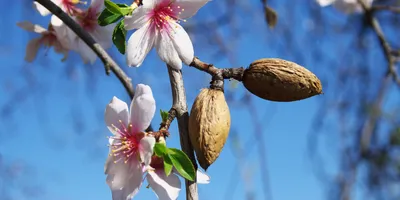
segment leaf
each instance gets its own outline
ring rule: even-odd
[[[126,44],[126,32],[127,32],[125,28],[124,27],[124,20],[121,20],[115,27],[113,32],[112,39],[112,40],[114,44],[118,49],[121,54],[125,54]]]
[[[119,14],[122,15],[124,14],[120,11],[120,7],[115,3],[109,0],[104,0],[104,4],[107,9],[111,12],[115,14]]]
[[[164,157],[167,153],[168,149],[165,145],[165,144],[160,143],[156,143],[153,150],[154,150],[154,153],[158,156],[164,158]]]
[[[193,165],[191,161],[186,154],[182,151],[178,149],[174,148],[169,148],[168,151],[169,158],[171,159],[173,165],[180,175],[188,180],[193,181],[195,180],[195,177],[196,173]]]
[[[119,8],[119,10],[122,14],[122,15],[126,16],[125,15],[131,14],[133,10],[132,7],[131,7],[126,4],[116,3]]]
[[[104,9],[102,13],[99,15],[98,20],[98,24],[101,26],[105,26],[113,23],[117,21],[123,17],[121,14],[117,14],[113,13],[109,10],[107,8],[105,9]]]
[[[130,7],[126,4],[116,3],[116,5],[120,8],[128,8]]]
[[[265,8],[265,17],[270,28],[274,28],[277,22],[278,16],[276,12],[271,8],[267,6]]]
[[[164,169],[166,176],[169,176],[171,173],[173,167],[173,163],[172,163],[171,159],[170,159],[168,154],[164,154],[166,155],[163,157],[164,161]]]
[[[164,123],[167,121],[169,113],[166,111],[164,111],[160,109],[160,113],[162,120],[163,124]]]

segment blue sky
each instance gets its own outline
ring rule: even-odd
[[[0,35],[0,84],[0,105],[2,109],[0,125],[0,162],[9,167],[14,165],[23,167],[10,179],[0,178],[0,198],[6,198],[6,195],[19,199],[67,200],[110,199],[111,193],[106,184],[103,169],[108,150],[106,136],[110,135],[104,123],[104,108],[114,95],[128,102],[128,97],[122,86],[113,75],[106,77],[102,64],[99,60],[92,66],[82,64],[79,56],[73,53],[65,63],[60,62],[61,57],[50,50],[46,52],[42,50],[35,61],[30,64],[23,62],[26,43],[36,35],[26,33],[14,25],[17,21],[28,20],[46,27],[49,18],[43,18],[32,10],[29,1],[21,1],[25,4],[14,4],[0,8],[8,17],[0,19],[1,30]],[[230,88],[230,83],[226,80],[226,95],[231,97],[228,103],[231,109],[232,126],[230,136],[218,160],[207,170],[211,178],[211,184],[199,186],[200,199],[245,199],[246,193],[252,193],[256,199],[264,199],[265,189],[261,179],[263,171],[267,170],[269,186],[274,200],[319,200],[325,198],[328,184],[319,180],[313,172],[316,168],[309,158],[308,143],[310,128],[323,95],[301,101],[288,103],[269,102],[253,96],[250,101],[257,113],[249,113],[247,105],[238,103],[246,92],[241,82],[234,88]],[[209,54],[216,46],[203,45],[201,36],[197,36],[194,43],[196,55],[203,60],[221,67],[236,66],[246,66],[254,60],[265,57],[277,57],[298,62],[322,77],[329,76],[329,71],[324,68],[324,59],[332,59],[333,55],[321,50],[322,61],[311,53],[306,53],[308,44],[302,43],[305,49],[304,58],[295,57],[296,53],[291,51],[290,45],[294,45],[280,36],[282,29],[271,30],[266,27],[258,1],[250,1],[249,5],[257,11],[251,16],[244,16],[239,19],[239,30],[241,34],[237,39],[235,48],[229,50],[235,55],[234,63],[224,56],[218,58]],[[134,84],[143,83],[152,86],[158,109],[169,110],[171,101],[167,70],[153,50],[140,68],[125,68],[125,58],[113,48],[109,51],[133,79]],[[270,1],[280,16],[278,25],[292,24],[290,34],[296,34],[294,43],[302,42],[308,34],[309,29],[317,24],[307,11],[309,7],[317,8],[313,1],[299,0],[293,13],[286,11],[287,1]],[[210,76],[184,65],[183,72],[188,98],[189,108],[201,88],[207,87]],[[323,148],[317,148],[325,161],[324,166],[331,175],[336,171],[336,154],[334,150],[338,138],[333,137],[321,141]],[[268,169],[261,169],[257,143],[260,137],[255,139],[255,128],[252,114],[259,120],[265,156]],[[332,47],[332,43],[329,37],[333,35],[328,27],[322,27],[328,37],[320,38],[307,38],[313,46]],[[199,22],[215,18],[212,1],[205,6],[193,20]],[[171,136],[167,142],[170,147],[179,147],[179,139],[175,121],[170,128]],[[339,21],[347,21],[345,17],[331,8],[325,8],[324,18]],[[136,199],[156,199],[151,190],[142,187]],[[341,35],[343,42],[335,45],[348,46],[349,35]],[[152,125],[157,128],[161,118],[157,112]],[[238,156],[238,144],[241,148],[241,152],[249,155],[244,159]],[[295,15],[298,21],[290,21],[284,15]],[[221,35],[229,38],[227,30],[222,30]],[[331,91],[325,89],[325,95],[332,96]],[[185,199],[183,189],[179,199]]]

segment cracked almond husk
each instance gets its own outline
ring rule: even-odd
[[[305,68],[293,62],[275,58],[265,58],[254,61],[245,71],[243,78],[243,83],[247,90],[248,90],[253,94],[261,98],[272,101],[285,102],[295,101],[305,99],[322,93],[322,86],[320,80],[311,72]]]
[[[197,159],[201,167],[205,170],[218,158],[228,137],[230,126],[230,113],[229,108],[225,99],[223,91],[214,89],[208,89],[202,89],[196,98],[191,110],[189,120],[189,134],[192,145],[196,153]]]

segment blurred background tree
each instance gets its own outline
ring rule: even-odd
[[[222,67],[248,66],[254,60],[265,57],[276,57],[296,62],[314,72],[323,82],[324,94],[310,99],[291,103],[269,102],[250,95],[241,84],[234,81],[227,83],[225,92],[232,115],[232,129],[227,143],[218,161],[207,171],[211,176],[211,184],[199,187],[200,199],[369,199],[400,199],[400,171],[399,149],[400,143],[399,84],[397,80],[399,48],[398,37],[400,0],[374,0],[373,9],[357,13],[346,14],[332,6],[322,7],[312,0],[291,1],[287,0],[251,1],[228,0],[209,2],[198,14],[183,25],[189,32],[195,46],[195,55],[206,61]],[[42,17],[33,10],[30,1],[23,0],[0,7],[2,15],[7,17],[1,18],[0,49],[1,72],[0,77],[0,199],[111,199],[103,172],[103,166],[108,150],[105,136],[109,135],[103,120],[105,106],[114,95],[127,100],[128,95],[114,76],[107,77],[99,60],[93,65],[83,65],[79,56],[73,53],[66,62],[60,62],[61,56],[50,50],[41,50],[33,64],[24,62],[25,48],[30,38],[37,37],[21,30],[15,24],[19,21],[28,20],[46,27],[48,19]],[[168,110],[171,104],[170,90],[165,66],[153,51],[140,68],[125,68],[125,59],[114,47],[109,52],[132,78],[135,85],[139,83],[149,84],[153,89],[158,109]],[[211,77],[184,65],[183,72],[190,107],[200,88],[207,87]],[[267,26],[266,6],[272,8],[279,16],[274,28]],[[175,121],[171,127],[170,145],[180,147]],[[137,199],[155,198],[150,190],[141,190]],[[152,124],[160,124],[160,116],[156,116]],[[182,191],[179,199],[185,199]],[[377,31],[377,23],[382,33]]]

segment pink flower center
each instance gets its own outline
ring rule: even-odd
[[[152,26],[155,27],[160,30],[172,31],[173,26],[172,28],[170,23],[170,21],[179,23],[180,17],[179,19],[179,15],[185,10],[179,6],[175,5],[171,5],[171,4],[170,0],[164,0],[156,6],[149,14]]]
[[[132,128],[132,123],[131,125],[130,123],[128,127],[125,126],[121,120],[119,120],[120,126],[122,128],[119,128],[114,125],[112,125],[115,129],[115,130],[119,135],[120,136],[109,137],[114,139],[115,140],[113,144],[111,144],[111,155],[115,157],[118,157],[118,159],[124,159],[124,162],[127,163],[129,159],[133,156],[138,156],[138,153],[140,141],[145,135],[144,133],[133,133]],[[120,160],[115,160],[114,163],[118,162]]]
[[[97,18],[99,13],[97,12],[98,8],[94,7],[89,7],[87,11],[80,13],[77,17],[79,24],[86,30],[90,32],[94,31],[96,29],[97,25]]]
[[[61,3],[61,4],[64,8],[66,13],[71,14],[69,15],[74,15],[74,13],[75,13],[77,9],[76,4],[81,3],[85,4],[85,2],[82,2],[78,0],[62,0]]]

